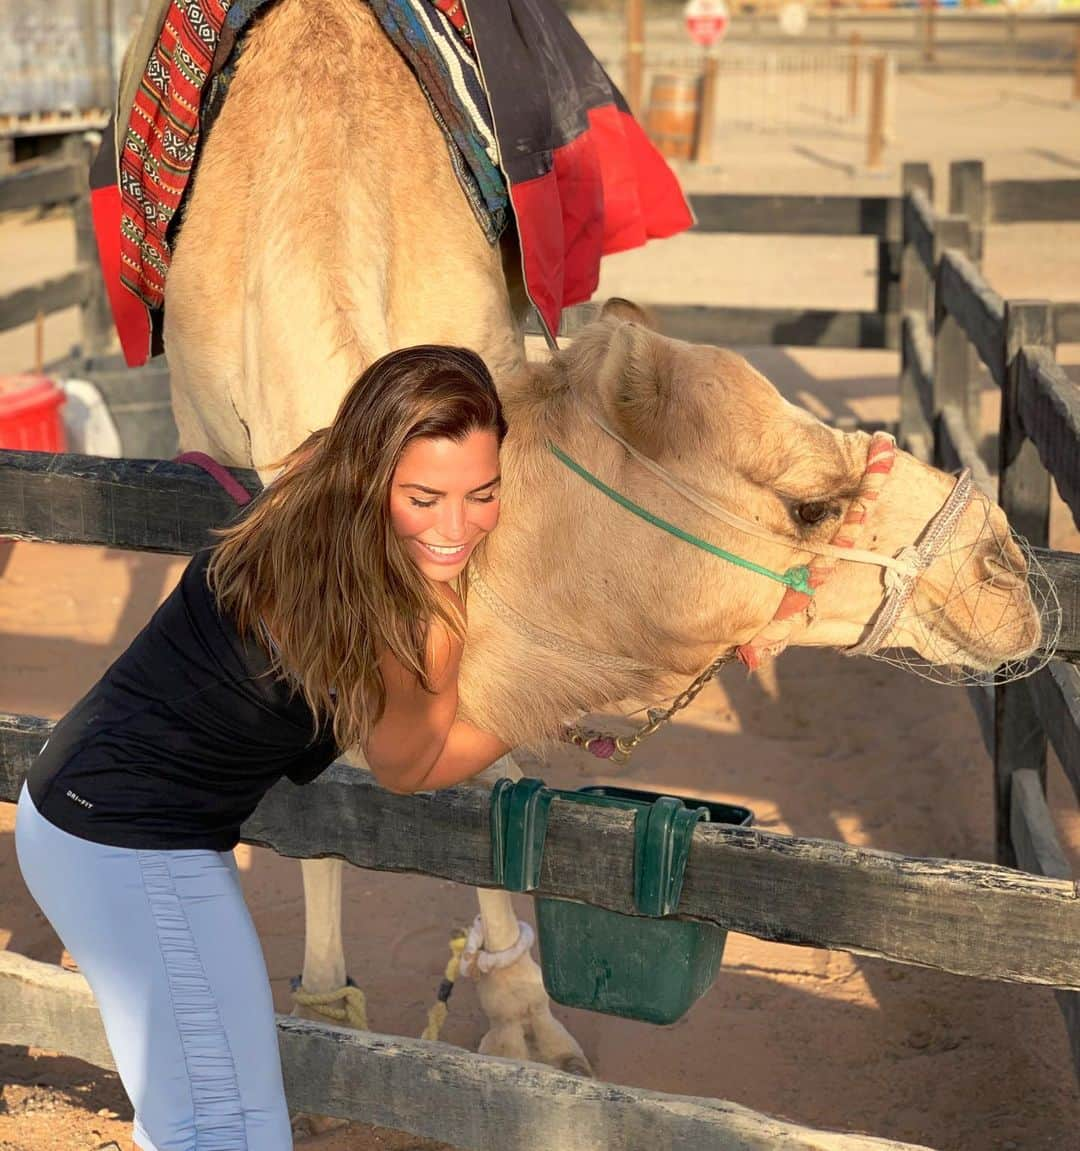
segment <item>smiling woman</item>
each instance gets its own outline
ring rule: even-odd
[[[424,346],[391,353],[368,368],[347,393],[334,419],[288,456],[277,476],[214,547],[194,556],[173,593],[100,681],[58,724],[31,771],[19,805],[15,839],[26,884],[94,988],[115,1062],[136,1111],[135,1146],[141,1151],[184,1145],[234,1151],[283,1151],[292,1148],[265,964],[240,891],[232,854],[242,823],[279,778],[309,783],[344,750],[360,747],[381,783],[399,792],[446,786],[480,772],[509,749],[496,737],[457,720],[457,682],[465,636],[464,569],[499,517],[499,450],[506,426],[490,375],[478,355],[459,348]]]
[[[498,435],[494,429],[473,429],[460,441],[448,438],[417,438],[405,448],[395,472],[389,497],[391,521],[395,533],[404,541],[421,572],[435,582],[449,581],[460,574],[477,545],[495,527],[499,513]]]

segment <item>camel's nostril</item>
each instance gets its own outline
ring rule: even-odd
[[[996,590],[1012,592],[1018,590],[1026,584],[1026,565],[1017,566],[999,556],[984,558],[982,562],[983,574],[983,580]]]

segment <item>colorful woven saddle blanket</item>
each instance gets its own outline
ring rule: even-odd
[[[686,229],[693,220],[674,175],[643,134],[616,88],[553,0],[467,0],[417,0],[343,0],[368,3],[393,44],[412,69],[446,138],[450,160],[481,229],[493,244],[512,220],[516,224],[526,289],[548,332],[556,332],[562,308],[587,300],[597,287],[600,256]],[[115,116],[91,172],[92,202],[102,268],[125,358],[132,367],[161,351],[165,283],[185,196],[198,156],[199,144],[223,104],[252,19],[273,0],[153,0],[126,59]]]

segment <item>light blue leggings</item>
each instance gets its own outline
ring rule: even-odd
[[[291,1151],[292,1139],[283,1088],[270,987],[260,945],[243,898],[232,854],[203,850],[158,851],[104,846],[75,837],[49,823],[37,811],[24,786],[19,802],[16,829],[17,858],[28,888],[88,980],[97,1001],[118,1072],[135,1110],[134,1141],[142,1151]]]

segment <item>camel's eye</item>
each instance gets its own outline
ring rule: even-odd
[[[794,509],[795,518],[801,525],[810,526],[818,525],[828,518],[835,510],[832,504],[826,501],[808,501],[796,505]]]

